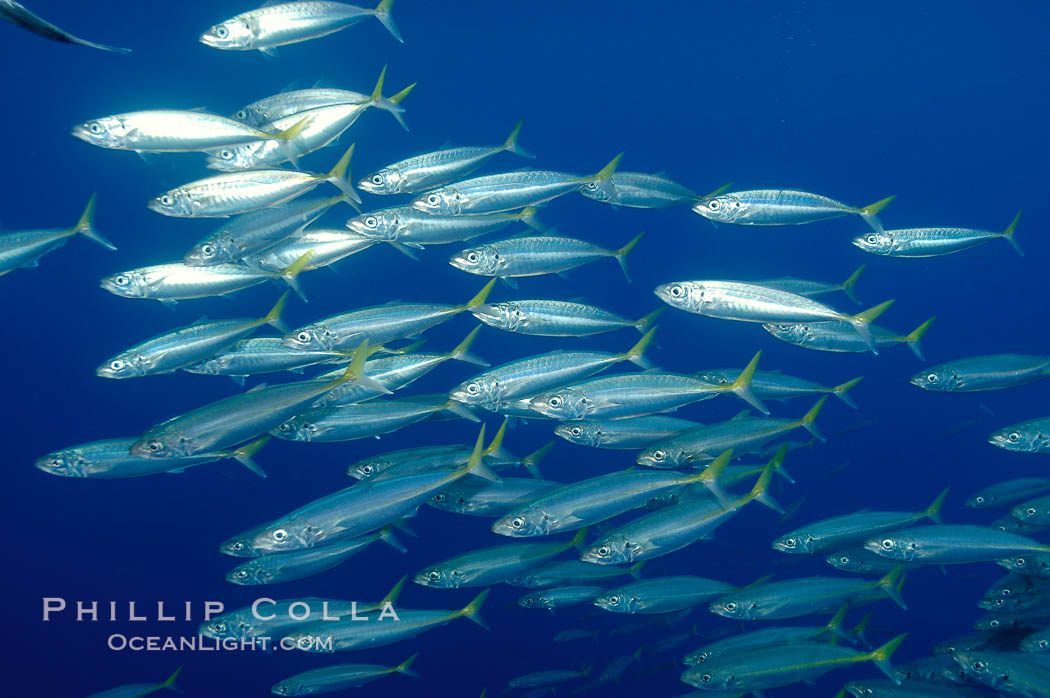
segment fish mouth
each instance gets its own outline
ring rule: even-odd
[[[471,309],[471,313],[478,319],[487,324],[493,325],[499,321],[501,316],[501,312],[497,307],[490,304],[483,304]]]

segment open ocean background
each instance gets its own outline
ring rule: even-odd
[[[97,229],[121,249],[113,254],[78,238],[42,260],[40,267],[0,278],[5,453],[4,696],[79,696],[128,682],[161,681],[181,664],[185,696],[264,696],[276,681],[308,668],[347,661],[397,664],[415,651],[422,682],[395,675],[358,691],[358,695],[474,697],[531,671],[604,663],[694,624],[701,636],[740,629],[701,608],[673,629],[554,645],[555,632],[589,623],[608,629],[633,619],[614,614],[586,622],[587,608],[550,613],[513,606],[522,589],[496,586],[482,611],[491,633],[462,620],[399,645],[327,658],[301,653],[130,653],[106,649],[109,634],[193,635],[207,599],[238,608],[260,596],[380,599],[398,578],[458,553],[507,541],[487,531],[491,521],[422,508],[405,556],[380,544],[320,576],[274,587],[234,587],[222,578],[238,561],[216,553],[221,540],[349,484],[343,468],[365,455],[414,446],[473,441],[477,426],[462,420],[418,424],[384,438],[330,445],[272,441],[256,458],[270,476],[263,481],[229,460],[175,475],[120,481],[57,479],[32,468],[33,459],[58,448],[102,438],[136,435],[158,422],[238,391],[229,379],[180,373],[112,382],[93,375],[98,363],[144,338],[200,318],[263,315],[283,289],[267,284],[224,298],[180,302],[173,313],[158,303],[114,297],[97,286],[105,274],[177,259],[218,222],[165,218],[146,209],[148,198],[206,174],[201,155],[136,156],[92,147],[69,136],[72,125],[94,117],[139,109],[204,107],[221,115],[288,87],[333,86],[368,93],[386,62],[388,94],[419,81],[404,103],[409,134],[379,109],[365,114],[340,141],[356,142],[353,180],[396,160],[445,145],[499,144],[522,118],[521,145],[538,155],[536,167],[582,173],[595,171],[623,150],[622,171],[662,172],[702,194],[732,180],[737,188],[798,188],[861,206],[898,193],[880,217],[887,228],[952,225],[1001,230],[1023,206],[1017,237],[1024,259],[1000,240],[947,258],[908,260],[867,256],[848,242],[867,227],[853,216],[800,227],[714,227],[688,209],[620,210],[571,194],[549,204],[539,217],[560,231],[617,249],[643,229],[649,233],[628,259],[634,283],[627,283],[613,261],[595,262],[568,275],[522,279],[518,293],[498,284],[490,299],[579,298],[635,318],[660,306],[651,289],[666,281],[695,278],[758,279],[789,276],[838,282],[866,263],[857,291],[865,306],[898,299],[879,323],[906,334],[930,316],[938,317],[923,343],[929,364],[981,353],[1050,353],[1047,319],[1050,5],[1042,1],[811,2],[400,0],[393,8],[404,46],[373,19],[325,38],[280,49],[280,59],[204,47],[196,39],[210,25],[251,8],[251,2],[155,2],[32,0],[28,9],[86,39],[135,49],[129,57],[49,42],[7,24],[0,25],[5,104],[0,113],[5,155],[0,221],[7,230],[70,226],[97,190]],[[714,538],[647,564],[643,575],[695,574],[743,585],[771,572],[779,579],[835,572],[818,557],[792,557],[770,549],[771,539],[805,522],[865,508],[921,510],[950,484],[944,518],[955,523],[987,523],[999,513],[964,508],[969,493],[996,480],[1047,473],[1047,458],[1003,452],[984,442],[994,428],[1049,414],[1046,382],[1001,393],[925,394],[906,381],[924,365],[903,345],[874,355],[814,353],[779,342],[755,326],[666,310],[652,361],[676,372],[743,365],[762,348],[761,369],[778,369],[832,386],[862,374],[855,411],[832,399],[819,419],[827,444],[791,453],[785,465],[799,483],[775,492],[785,506],[807,497],[789,524],[761,506],[747,507]],[[380,244],[329,269],[303,275],[309,305],[290,299],[288,325],[395,299],[463,303],[485,283],[446,264],[459,245],[429,248],[415,262]],[[872,609],[871,640],[878,645],[900,632],[910,633],[894,662],[923,656],[935,642],[969,631],[983,590],[1004,572],[986,564],[914,571],[905,584],[906,613],[887,600],[847,616],[849,627]],[[74,623],[70,614],[41,623],[41,596],[80,600],[194,603],[194,623]],[[558,348],[627,349],[638,337],[629,330],[581,339],[529,337],[484,328],[472,350],[494,364]],[[643,659],[620,682],[597,690],[604,698],[687,694],[674,662],[703,639]],[[633,452],[587,450],[561,441],[540,468],[549,479],[571,481],[631,466]],[[777,698],[831,696],[849,678],[879,675],[869,664],[770,693]],[[432,590],[409,583],[399,607],[459,609],[478,590]],[[405,395],[446,391],[477,370],[453,361],[406,389]],[[550,423],[536,420],[509,431],[505,447],[522,455],[552,439]],[[449,350],[476,324],[465,314],[427,333],[427,351]],[[742,408],[738,400],[722,399],[685,407],[677,414],[705,422],[727,419]],[[303,169],[327,172],[342,150],[336,147],[302,158]],[[775,416],[800,416],[812,402],[769,403]],[[533,164],[502,154],[483,173]],[[340,205],[321,224],[340,227],[352,209]],[[365,211],[406,201],[365,195]],[[855,307],[839,293],[826,299],[837,308]]]

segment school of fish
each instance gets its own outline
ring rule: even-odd
[[[577,299],[532,297],[520,281],[614,259],[628,283],[628,253],[646,241],[642,230],[585,240],[555,232],[542,207],[555,198],[578,195],[602,204],[645,209],[684,206],[717,225],[794,226],[841,217],[864,226],[851,243],[868,254],[919,259],[962,252],[1000,238],[1021,253],[1015,236],[1020,212],[1000,232],[963,227],[885,228],[880,217],[893,195],[861,207],[802,190],[721,188],[705,196],[662,175],[625,171],[614,152],[605,163],[580,163],[585,174],[534,169],[516,123],[503,142],[423,152],[351,180],[352,144],[337,153],[330,148],[372,107],[401,123],[414,83],[387,97],[385,66],[368,94],[323,87],[280,92],[221,115],[197,110],[149,110],[105,115],[72,126],[72,136],[96,147],[145,153],[203,153],[211,173],[142,202],[163,216],[216,219],[214,230],[179,259],[108,273],[99,284],[112,295],[167,304],[233,293],[274,280],[283,290],[268,312],[201,321],[149,337],[99,363],[97,376],[120,380],[177,372],[266,381],[133,434],[55,448],[34,464],[48,475],[78,478],[139,478],[233,458],[260,478],[267,475],[255,457],[268,441],[348,442],[390,434],[430,418],[476,421],[476,439],[391,450],[357,459],[346,467],[347,486],[310,501],[287,501],[287,513],[271,521],[249,517],[217,547],[234,562],[225,580],[237,585],[275,585],[326,573],[380,541],[401,551],[421,506],[493,533],[493,545],[435,561],[424,569],[389,570],[390,595],[369,608],[392,606],[406,580],[435,590],[432,609],[397,608],[396,621],[360,624],[319,622],[320,606],[348,616],[350,602],[309,597],[277,601],[310,609],[303,619],[261,622],[242,608],[203,623],[200,634],[217,638],[283,637],[317,655],[317,667],[273,684],[276,696],[339,692],[396,674],[417,678],[415,637],[463,617],[486,629],[481,606],[497,585],[520,587],[523,609],[589,608],[624,619],[624,633],[645,634],[645,649],[595,667],[554,659],[548,667],[507,666],[506,694],[539,697],[563,689],[595,695],[658,652],[675,655],[674,671],[696,696],[763,696],[841,669],[844,696],[883,698],[955,696],[1050,696],[1050,546],[1032,537],[1050,530],[1050,478],[1032,477],[991,484],[967,499],[974,520],[944,523],[940,511],[950,491],[931,492],[927,509],[899,511],[866,508],[768,533],[772,548],[788,556],[822,556],[833,570],[821,576],[726,581],[716,565],[697,565],[698,575],[652,576],[646,561],[697,549],[731,518],[750,516],[754,503],[785,513],[772,491],[795,482],[784,466],[800,430],[823,442],[817,419],[828,402],[857,410],[853,390],[861,376],[830,385],[763,365],[760,345],[734,369],[693,365],[678,373],[652,364],[648,354],[662,309],[761,325],[772,337],[811,351],[877,353],[904,343],[922,360],[920,341],[934,318],[907,333],[876,325],[895,300],[844,310],[837,293],[856,304],[860,266],[843,280],[669,278],[653,290],[653,312],[635,319]],[[301,277],[384,243],[426,264],[442,264],[427,247],[451,244],[447,273],[479,277],[471,298],[419,298],[345,310],[295,327],[282,320],[286,304],[306,295]],[[870,615],[846,622],[860,608],[889,601],[906,610],[904,582],[913,569],[995,563],[1008,573],[981,598],[974,633],[936,646],[926,660],[891,663],[906,635],[867,638]],[[373,17],[399,42],[390,0],[370,9],[324,0],[275,1],[217,23],[199,36],[209,48],[276,55],[278,48],[329,35]],[[958,357],[900,377],[923,391],[947,393],[1014,389],[1050,377],[1050,356],[1004,354]],[[520,457],[503,448],[510,424],[545,419],[553,435],[602,459],[607,472],[578,481],[548,480],[539,467],[556,440]],[[0,275],[30,267],[77,235],[115,252],[114,244],[94,228],[94,195],[75,225],[0,234]],[[552,338],[612,336],[588,349],[558,349],[490,364],[471,351],[479,334],[499,331]],[[1030,420],[993,430],[990,445],[1022,454],[1050,454],[1050,416],[1033,414]],[[49,39],[120,52],[62,31],[10,0],[1,1],[0,16]],[[475,374],[438,394],[415,394],[407,387],[447,362],[462,362]],[[454,348],[423,352],[419,335],[458,316],[477,321]],[[700,423],[689,405],[733,396],[741,412],[731,420]],[[405,646],[405,661],[395,666],[353,663],[354,651],[396,643]],[[142,696],[174,685],[181,667],[164,681],[120,686],[91,696]],[[464,588],[477,592],[468,605],[448,610],[439,590]],[[344,203],[355,210],[342,228],[313,225]],[[849,679],[850,666],[871,663],[885,678]],[[597,631],[566,627],[554,644],[594,637]],[[304,170],[299,163],[314,152],[327,169]],[[612,334],[627,327],[640,333],[634,342]],[[510,298],[489,300],[498,281]],[[279,379],[288,371],[313,374],[297,380]],[[698,335],[709,321],[695,318]]]

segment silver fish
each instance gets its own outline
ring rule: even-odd
[[[1043,356],[1012,354],[998,354],[972,357],[953,361],[931,367],[912,376],[910,384],[931,392],[971,392],[1008,389],[1050,377],[1050,358]]]
[[[297,43],[325,36],[349,27],[369,17],[377,18],[398,41],[403,41],[390,13],[394,0],[384,0],[373,10],[328,0],[290,0],[265,5],[258,9],[239,14],[210,28],[200,36],[200,43],[222,50],[258,50],[266,56],[276,56],[276,47]]]
[[[1037,495],[1050,491],[1050,478],[1019,478],[1001,482],[982,489],[976,493],[966,501],[966,506],[977,509],[1008,509],[1018,503]]]
[[[270,439],[265,437],[232,451],[198,456],[191,456],[164,461],[138,457],[130,454],[131,446],[138,441],[138,437],[132,437],[91,442],[56,451],[38,459],[34,464],[39,470],[53,475],[78,478],[109,479],[135,478],[162,473],[181,473],[187,468],[227,458],[236,459],[258,475],[261,471],[250,458]]]
[[[313,223],[334,205],[346,199],[342,196],[326,198],[301,199],[235,217],[201,240],[183,256],[185,264],[196,266],[208,266],[227,263],[237,263],[248,256],[271,247]],[[291,260],[297,259],[305,250]],[[291,262],[280,267],[287,267]]]
[[[623,153],[611,160],[600,172],[587,176],[582,176],[550,171],[521,171],[484,176],[466,180],[423,194],[412,202],[413,207],[425,213],[447,215],[456,215],[476,213],[492,213],[516,210],[541,204],[568,193],[589,182],[596,182],[614,199],[615,193],[610,180]]]
[[[225,351],[219,353],[209,359],[181,369],[189,373],[208,375],[227,375],[243,386],[245,377],[273,372],[285,371],[302,372],[303,368],[318,364],[346,363],[349,357],[346,352],[309,352],[291,349],[283,345],[280,337],[262,337],[241,340]]]
[[[1034,553],[1039,554],[1050,552],[1050,546],[1022,536],[983,526],[967,525],[936,525],[916,527],[872,537],[864,543],[865,549],[892,560],[909,562],[914,561],[932,565],[959,564],[984,561],[992,561],[1013,555]]]
[[[285,292],[269,312],[260,319],[236,319],[215,321],[203,320],[188,326],[153,337],[109,359],[96,369],[96,375],[106,378],[121,379],[168,373],[197,364],[232,346],[266,324],[279,328],[283,328],[280,318],[289,292]]]
[[[612,613],[633,614],[661,614],[691,608],[735,590],[733,586],[724,582],[692,576],[670,576],[637,581],[605,592],[594,600],[594,605]]]
[[[693,211],[715,223],[726,223],[767,226],[804,224],[849,215],[859,215],[878,233],[883,229],[876,215],[896,197],[891,196],[865,207],[857,208],[823,196],[806,192],[789,190],[755,190],[727,193],[705,198],[693,206]]]
[[[656,209],[692,203],[701,197],[691,190],[660,174],[650,174],[635,172],[615,172],[611,178],[612,189],[615,193],[615,197],[609,197],[608,188],[604,188],[597,182],[589,182],[580,186],[578,190],[585,197],[606,203],[633,208]]]
[[[69,238],[77,234],[81,234],[101,246],[114,252],[117,248],[93,229],[93,217],[96,195],[92,195],[85,210],[76,225],[68,229],[34,230],[0,234],[0,276],[20,268],[32,268],[37,266],[40,258],[65,244]]]
[[[1027,453],[1050,453],[1050,417],[1046,417],[1023,422],[997,431],[989,436],[988,442],[1004,450]]]
[[[323,182],[328,182],[340,189],[349,200],[360,202],[359,197],[346,179],[350,160],[355,146],[351,146],[329,173],[313,174],[290,170],[271,169],[222,174],[198,180],[165,192],[148,203],[150,209],[167,216],[196,218],[205,217],[223,218],[258,210],[289,201],[308,192]]]
[[[594,306],[573,302],[546,300],[520,300],[510,302],[482,305],[471,312],[485,324],[504,330],[521,334],[544,336],[582,337],[628,327],[632,327],[644,334],[662,311],[662,307],[636,320],[630,320],[610,311]]]
[[[357,184],[362,190],[379,195],[424,192],[462,179],[502,152],[508,152],[529,158],[536,157],[519,147],[518,140],[522,123],[520,120],[502,145],[490,147],[463,147],[443,150],[412,157],[389,165],[367,176]]]
[[[286,268],[296,260],[309,253],[309,259],[303,269],[311,270],[331,265],[374,245],[375,241],[347,230],[314,228],[302,231],[266,249],[246,256],[243,261],[246,265],[273,272]]]
[[[444,395],[406,397],[395,400],[375,401],[331,407],[314,408],[303,412],[271,428],[270,433],[278,438],[291,441],[328,443],[354,440],[377,436],[392,432],[446,411],[471,421],[479,420],[458,402],[449,399]]]
[[[754,284],[728,281],[703,280],[674,282],[658,286],[654,292],[660,299],[673,307],[689,312],[723,319],[770,324],[816,323],[835,320],[849,323],[873,353],[879,353],[871,331],[871,325],[894,301],[887,301],[861,313],[854,315],[839,312],[807,297]]]
[[[626,256],[637,244],[645,233],[641,233],[621,248],[614,250],[608,250],[597,245],[573,238],[557,236],[518,236],[463,250],[450,259],[451,265],[468,273],[499,278],[514,289],[518,286],[514,278],[560,273],[597,260],[609,257],[616,259],[629,282],[630,280],[626,264]]]
[[[365,94],[347,90],[328,88],[311,88],[307,89],[287,91],[255,101],[238,110],[230,118],[258,127],[281,118],[318,108],[340,104],[363,104],[373,99],[375,94]],[[389,112],[404,126],[401,116],[403,108],[383,98],[375,106]]]
[[[415,250],[423,249],[427,245],[445,244],[465,241],[499,230],[516,221],[521,221],[533,227],[539,226],[535,219],[536,208],[530,207],[516,213],[472,214],[457,216],[441,216],[422,213],[408,205],[374,211],[349,219],[345,224],[353,231],[374,240],[385,242],[410,257],[415,257]]]
[[[271,688],[272,693],[283,696],[297,696],[340,691],[365,685],[388,675],[397,673],[416,678],[421,678],[410,666],[420,653],[416,653],[397,666],[388,666],[368,664],[347,664],[324,667],[303,672],[280,681]]]
[[[125,271],[105,277],[99,282],[102,288],[120,297],[151,299],[170,305],[180,300],[226,295],[272,280],[281,279],[303,296],[297,278],[311,260],[312,253],[308,251],[286,268],[279,271],[267,271],[240,264],[222,264],[210,266],[190,266],[183,263],[164,264]]]
[[[620,450],[638,450],[660,440],[703,425],[697,422],[663,415],[652,415],[648,416],[611,420],[586,420],[558,425],[554,431],[556,435],[572,443],[597,448]]]
[[[853,409],[858,409],[848,391],[859,383],[864,377],[856,378],[836,386],[825,386],[809,380],[777,372],[756,371],[751,383],[752,392],[761,400],[784,400],[821,394],[834,395]],[[731,383],[740,373],[740,369],[717,369],[698,372],[694,376],[715,385],[725,385]]]
[[[155,683],[128,684],[104,691],[91,694],[86,698],[135,698],[139,696],[145,696],[166,689],[179,693],[183,691],[174,683],[182,669],[181,665],[163,682]]]
[[[852,242],[857,247],[866,252],[883,256],[906,258],[922,258],[946,255],[962,251],[995,239],[1002,238],[1009,242],[1020,256],[1024,256],[1022,250],[1015,240],[1014,233],[1022,211],[1018,212],[1008,228],[1001,232],[997,232],[963,228],[921,228],[878,231],[855,237]]]
[[[634,345],[627,351],[620,354],[592,351],[558,351],[509,362],[473,377],[450,390],[450,397],[465,404],[493,410],[502,409],[505,404],[553,387],[573,382],[597,373],[617,363],[629,361],[643,368],[649,367],[644,354],[657,328],[652,328]]]
[[[857,333],[852,324],[841,321],[783,324],[773,323],[763,323],[763,328],[776,338],[787,343],[809,349],[822,351],[862,353],[870,350],[869,346]],[[873,324],[870,329],[876,346],[882,348],[905,343],[920,360],[924,359],[919,342],[935,318],[930,318],[910,333],[902,335]]]
[[[494,280],[487,284],[471,299],[463,305],[448,305],[428,303],[403,303],[395,302],[335,315],[299,328],[285,336],[284,341],[290,348],[327,351],[357,346],[364,338],[374,345],[378,345],[417,334],[484,303],[494,284]]]
[[[600,594],[605,591],[604,587],[589,585],[575,585],[569,586],[548,588],[528,593],[518,598],[516,603],[520,606],[525,608],[544,609],[551,610],[589,604]]]

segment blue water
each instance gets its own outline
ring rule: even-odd
[[[579,297],[635,318],[657,307],[654,286],[682,278],[758,279],[787,275],[838,282],[866,262],[857,290],[866,306],[897,298],[880,323],[905,332],[936,315],[924,345],[929,362],[993,352],[1047,353],[1047,117],[1050,112],[1046,3],[634,2],[400,1],[393,11],[406,42],[401,46],[374,20],[320,40],[283,48],[278,60],[206,48],[195,39],[208,26],[251,7],[242,3],[37,2],[30,9],[86,39],[134,48],[128,57],[53,43],[5,24],[0,29],[6,107],[0,111],[5,160],[0,221],[9,230],[72,225],[92,191],[98,191],[97,228],[121,248],[114,254],[79,239],[43,259],[40,268],[3,276],[4,510],[6,524],[4,695],[77,696],[124,683],[161,680],[181,664],[186,696],[263,696],[278,679],[326,662],[309,654],[116,652],[105,647],[110,634],[192,635],[209,599],[237,608],[262,595],[378,599],[401,576],[466,550],[501,543],[484,521],[423,508],[405,556],[379,545],[322,576],[275,587],[233,587],[222,576],[237,562],[215,552],[221,540],[347,484],[343,466],[366,455],[404,447],[473,440],[477,426],[464,421],[425,423],[379,439],[330,445],[272,442],[257,457],[270,478],[261,481],[231,461],[142,480],[100,481],[53,478],[31,467],[34,458],[58,448],[100,438],[137,435],[153,424],[238,391],[227,378],[177,374],[113,382],[93,376],[98,363],[142,339],[201,317],[260,316],[281,290],[265,284],[233,297],[181,302],[174,313],[152,301],[120,299],[97,287],[104,274],[177,259],[216,223],[162,218],[144,207],[149,197],[205,174],[199,155],[137,156],[94,148],[69,136],[73,123],[135,109],[204,107],[222,114],[281,89],[321,84],[369,92],[384,62],[389,92],[420,83],[404,103],[410,134],[383,112],[366,113],[341,142],[357,142],[356,177],[401,158],[450,144],[496,144],[523,118],[522,143],[544,168],[590,173],[624,150],[624,170],[661,171],[702,193],[733,180],[737,188],[798,187],[860,206],[898,193],[881,218],[888,227],[956,225],[999,230],[1024,206],[1017,237],[1026,258],[999,241],[950,257],[905,261],[868,256],[848,243],[865,225],[852,218],[789,228],[714,227],[685,208],[621,211],[571,194],[545,207],[540,217],[563,232],[616,248],[644,229],[648,234],[631,256],[629,285],[611,260],[595,263],[568,276],[523,279],[519,293],[498,285],[492,299]],[[793,525],[862,508],[920,509],[951,484],[944,517],[953,522],[985,522],[994,517],[962,506],[969,492],[995,480],[1046,472],[1045,458],[1002,452],[984,442],[993,428],[1046,414],[1046,384],[998,393],[951,395],[922,393],[905,380],[923,365],[903,346],[872,355],[815,353],[777,342],[756,326],[666,311],[652,360],[677,372],[741,365],[762,348],[762,366],[834,384],[864,374],[855,394],[859,412],[832,400],[820,418],[828,444],[788,456],[796,487],[776,486],[785,504],[807,496],[795,519],[780,527],[773,512],[750,506],[708,541],[647,564],[645,575],[695,574],[743,585],[769,572],[780,578],[835,573],[820,560],[773,552],[768,542]],[[519,589],[499,585],[482,609],[491,633],[461,620],[412,641],[334,660],[397,663],[417,650],[422,683],[396,675],[359,691],[360,695],[469,697],[497,693],[515,674],[605,662],[695,624],[701,636],[742,627],[699,609],[672,630],[555,645],[555,632],[589,623],[607,629],[631,618],[571,609],[554,614],[515,607]],[[484,282],[445,263],[458,246],[429,248],[417,264],[384,245],[301,279],[311,303],[291,302],[290,325],[393,299],[464,303]],[[873,642],[908,631],[899,659],[922,657],[933,643],[969,630],[980,595],[1002,570],[987,564],[913,572],[905,585],[906,613],[887,600],[871,607]],[[194,622],[74,622],[71,612],[42,623],[41,598],[92,601],[193,603]],[[474,351],[494,363],[558,348],[626,349],[637,337],[629,330],[576,341],[484,331]],[[602,696],[672,696],[688,692],[673,663],[702,638],[672,652],[644,658]],[[541,469],[549,479],[574,480],[630,466],[630,452],[592,451],[560,441]],[[459,609],[477,590],[434,590],[408,584],[400,606]],[[879,673],[868,664],[832,673],[817,683],[775,690],[775,697],[832,695],[846,679]],[[409,393],[443,392],[472,374],[472,366],[449,364],[407,389]],[[535,420],[509,433],[507,448],[525,454],[552,438],[549,424]],[[462,316],[427,333],[428,350],[451,348],[474,324]],[[705,422],[730,418],[741,404],[723,399],[687,407],[678,414]],[[339,154],[336,147],[303,158],[304,169],[328,170]],[[797,416],[809,406],[804,402],[771,404],[776,415]],[[336,228],[351,212],[343,206],[324,220]],[[525,164],[505,154],[488,171]],[[396,203],[365,195],[366,208]]]

